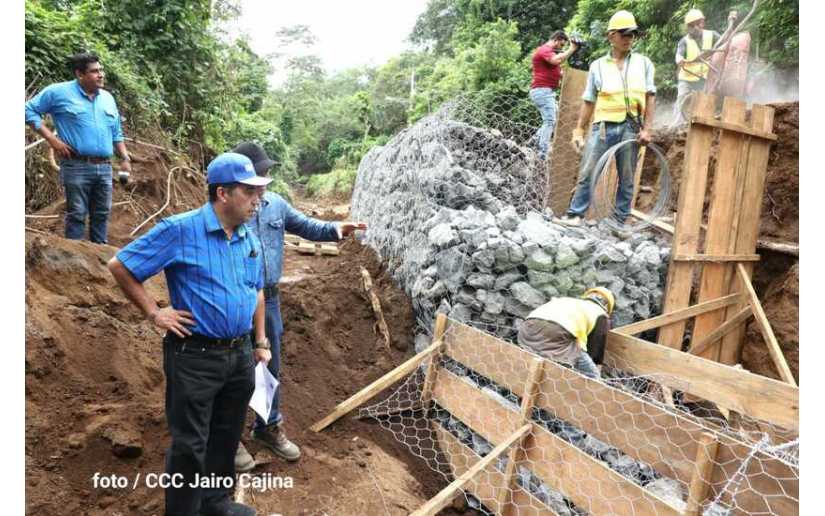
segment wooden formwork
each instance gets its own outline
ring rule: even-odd
[[[730,97],[724,98],[720,121],[713,117],[716,97],[699,93],[687,140],[674,232],[672,252],[663,307],[665,315],[687,308],[693,296],[699,305],[734,293],[742,293],[736,303],[696,315],[688,351],[702,357],[731,365],[738,363],[746,322],[752,314],[756,319],[781,378],[790,384],[797,385],[751,284],[751,279],[759,229],[760,214],[770,145],[777,138],[772,132],[774,110],[770,107],[753,104],[749,118],[744,101]],[[681,350],[687,319],[683,318],[661,325],[657,343]],[[707,192],[710,173],[710,159],[718,131],[718,149],[711,193]],[[705,201],[709,198],[707,225],[703,224]],[[697,290],[693,289],[697,266],[701,268]]]
[[[573,191],[576,185],[579,156],[571,144],[572,132],[576,128],[580,109],[583,101],[581,97],[585,87],[588,72],[571,68],[567,68],[564,73],[559,96],[559,106],[555,130],[551,144],[551,150],[548,160],[548,169],[545,205],[551,208],[555,214],[560,215],[566,211],[571,200]]]
[[[446,411],[495,447],[483,458],[434,420],[430,421],[432,433],[455,481],[415,512],[416,516],[436,514],[463,491],[474,495],[496,514],[553,514],[551,509],[516,482],[516,472],[526,468],[541,481],[590,514],[695,515],[714,497],[726,502],[724,488],[739,475],[747,475],[748,491],[736,495],[736,508],[745,512],[798,513],[798,470],[775,457],[738,440],[713,425],[664,408],[645,399],[539,357],[495,337],[439,315],[432,345],[343,403],[312,429],[320,430],[426,363],[426,372],[419,409],[427,415],[434,406]],[[798,430],[798,387],[611,331],[605,361],[642,375],[651,375],[673,387],[693,392],[771,423]],[[547,429],[534,419],[534,409],[540,409],[559,419],[570,422],[588,434],[687,487],[687,499],[679,507],[629,479]],[[445,358],[458,363],[518,396],[520,406],[507,406],[443,366]],[[509,459],[502,472],[495,463],[505,456]]]

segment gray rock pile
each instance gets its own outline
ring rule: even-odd
[[[621,240],[604,224],[573,229],[554,223],[550,212],[541,210],[543,172],[536,164],[534,152],[505,139],[497,131],[480,129],[462,123],[430,117],[399,134],[385,146],[372,149],[360,164],[352,201],[353,218],[369,223],[366,240],[388,263],[394,275],[413,300],[422,321],[431,320],[437,311],[508,338],[513,338],[518,324],[531,310],[555,296],[577,296],[593,285],[609,287],[618,298],[613,323],[616,327],[649,316],[659,310],[670,249],[651,232],[642,232]]]

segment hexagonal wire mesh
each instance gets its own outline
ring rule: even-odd
[[[611,323],[618,327],[659,312],[670,250],[669,243],[653,232],[636,231],[629,235],[618,234],[604,221],[575,228],[558,224],[544,203],[565,192],[548,181],[546,163],[538,159],[534,139],[540,118],[528,99],[496,95],[462,95],[396,136],[385,146],[371,150],[360,164],[352,201],[352,216],[370,225],[364,241],[378,251],[394,277],[411,296],[422,334],[415,340],[418,352],[425,347],[436,312],[513,343],[528,313],[554,297],[579,297],[589,286],[606,286],[617,297]],[[710,510],[770,513],[797,500],[792,492],[777,495],[799,477],[793,454],[777,458],[774,447],[794,442],[795,435],[743,417],[733,426],[721,418],[698,417],[664,406],[653,393],[656,380],[606,370],[600,382],[560,367],[545,366],[557,376],[545,375],[538,401],[562,396],[576,410],[536,409],[527,418],[544,429],[544,444],[513,470],[514,485],[490,490],[506,469],[505,459],[481,476],[467,498],[495,513],[509,500],[521,515],[551,509],[558,513],[644,513],[684,509],[702,432],[709,430],[729,441],[715,465],[718,477],[708,487],[713,503]],[[519,363],[492,362],[518,379],[506,386],[496,381],[495,369],[484,374],[454,360],[443,359],[433,410],[419,411],[423,371],[410,376],[389,399],[365,410],[445,477],[457,476],[504,439],[523,419],[518,411],[531,361],[523,356]],[[550,167],[577,167],[569,152],[550,155]],[[454,411],[471,398],[487,407],[458,417]],[[565,470],[566,492],[552,490],[559,481],[552,472]],[[593,470],[602,476],[589,481]]]
[[[736,413],[726,420],[718,411],[686,410],[687,404],[678,403],[675,408],[663,402],[657,389],[657,376],[631,376],[618,369],[603,368],[601,379],[591,379],[570,368],[543,359],[534,385],[530,379],[538,355],[451,320],[444,337],[444,354],[435,356],[438,363],[428,399],[422,399],[426,369],[423,365],[383,401],[361,410],[360,417],[372,417],[449,482],[463,473],[525,423],[533,424],[532,434],[499,456],[491,467],[481,470],[463,490],[467,501],[475,509],[490,514],[536,514],[790,514],[798,507],[798,437],[794,432]],[[705,462],[711,473],[706,478],[695,474]],[[692,500],[689,493],[700,493],[701,499]]]

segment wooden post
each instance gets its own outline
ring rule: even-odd
[[[672,255],[681,255],[696,254],[698,249],[708,171],[708,166],[714,134],[713,127],[701,125],[691,125],[686,145],[684,173],[679,195],[678,212],[672,248]],[[662,312],[671,312],[688,306],[693,278],[693,264],[671,261],[668,272],[667,288]],[[658,343],[673,348],[680,349],[685,326],[684,320],[662,328],[659,333]],[[702,116],[713,117],[715,97],[697,92],[694,112]]]
[[[735,211],[740,207],[735,204],[737,187],[741,180],[740,173],[742,166],[744,138],[739,132],[723,130],[720,136],[718,160],[713,182],[708,221],[708,228],[705,239],[705,255],[727,254],[733,239],[730,224],[735,218]],[[697,302],[701,302],[719,297],[728,293],[730,285],[725,279],[730,270],[731,265],[724,263],[705,263],[702,270]],[[724,321],[725,312],[713,312],[697,316],[694,325],[692,343],[700,342]],[[722,118],[725,122],[740,125],[745,121],[746,107],[744,101],[731,97],[726,97],[723,102]],[[703,351],[697,355],[716,361],[720,360],[718,347],[712,347]]]
[[[497,459],[512,445],[518,441],[531,430],[533,424],[525,424],[517,430],[505,440],[497,446],[488,454],[482,458],[472,467],[417,510],[412,513],[413,516],[431,516],[436,514],[442,509],[451,503],[455,495],[481,471],[491,464]]]
[[[514,509],[512,494],[514,487],[516,467],[518,463],[524,456],[523,446],[525,438],[530,434],[525,434],[509,451],[507,464],[504,475],[504,488],[499,503],[499,507],[503,507],[502,514],[506,516],[512,513]],[[544,360],[536,357],[531,365],[526,387],[520,408],[521,422],[525,424],[529,424],[539,386],[542,381]]]
[[[388,327],[385,321],[383,311],[381,307],[380,300],[373,288],[372,281],[369,271],[365,267],[361,266],[360,269],[364,288],[370,299],[372,308],[376,319],[376,325],[383,338],[384,345],[387,351],[391,351],[390,346],[391,339]]]
[[[440,358],[443,352],[444,345],[437,352],[432,354],[428,363],[421,395],[421,408],[427,413],[429,409],[429,403],[431,399],[433,387],[437,373],[437,369]],[[440,313],[436,316],[436,322],[433,335],[433,342],[443,342],[443,338],[446,331],[448,320],[446,314]]]
[[[586,83],[588,72],[567,67],[564,71],[560,94],[558,115],[552,143],[552,150],[547,160],[549,169],[547,177],[547,183],[545,205],[550,207],[556,215],[562,215],[567,209],[572,196],[572,192],[577,182],[580,157],[571,144],[572,132],[576,128],[582,103],[581,97]]]
[[[371,399],[383,390],[413,371],[428,357],[440,350],[443,345],[442,340],[436,340],[431,346],[408,360],[372,383],[340,404],[327,416],[309,428],[315,432],[319,432],[338,419]]]
[[[745,176],[741,183],[740,208],[737,214],[738,228],[731,252],[735,254],[744,254],[753,253],[757,244],[767,165],[771,141],[763,139],[752,139],[747,157]],[[720,362],[727,364],[733,364],[741,362],[739,358],[745,328],[744,324],[723,338],[720,353]],[[753,129],[769,133],[773,131],[774,108],[760,105],[753,105],[751,116],[751,125]],[[728,308],[729,313],[735,313],[745,307],[735,305]],[[749,279],[753,268],[753,264],[746,264],[744,267]],[[729,281],[737,281],[734,274]],[[731,292],[736,288],[732,285]]]
[[[698,448],[695,463],[696,468],[690,483],[687,505],[684,514],[687,516],[698,516],[712,482],[712,474],[717,454],[719,444],[715,435],[708,433],[703,433]]]
[[[696,355],[701,356],[702,352],[707,349],[726,335],[735,329],[739,325],[743,323],[754,314],[750,306],[747,306],[727,320],[698,342],[695,340],[688,352]]]
[[[637,166],[634,175],[634,185],[633,196],[631,202],[631,210],[635,209],[637,199],[640,187],[641,179],[644,166],[644,162],[646,155],[647,146],[641,146],[639,150],[637,161]]]
[[[783,380],[792,385],[797,386],[796,382],[782,352],[778,342],[774,334],[755,291],[750,281],[749,275],[743,264],[737,264],[738,277],[749,297],[749,302],[768,348],[771,357],[779,373]]]

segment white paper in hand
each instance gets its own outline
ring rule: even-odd
[[[268,422],[270,413],[272,406],[273,396],[279,385],[278,381],[271,373],[266,366],[264,362],[259,362],[255,369],[255,389],[251,399],[249,405],[263,420]]]

